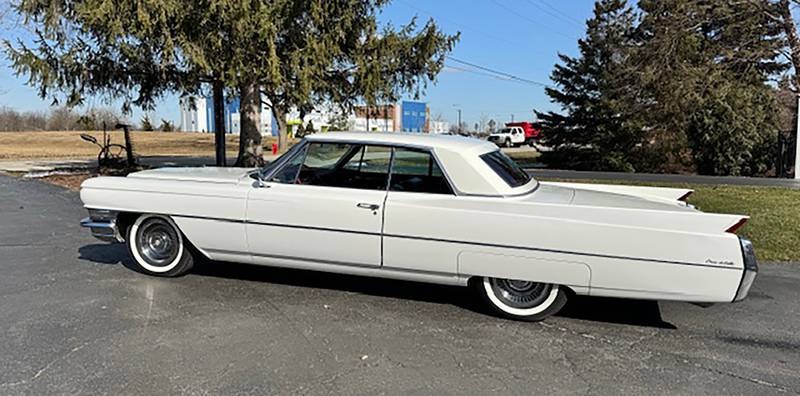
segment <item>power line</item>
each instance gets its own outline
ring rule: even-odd
[[[491,73],[493,77],[502,77],[505,79],[525,83],[542,87],[550,87],[547,84],[525,78],[514,75],[513,74],[497,70],[470,62],[455,58],[451,56],[445,56],[448,60],[464,65],[486,72]]]
[[[526,0],[531,4],[537,8],[550,15],[567,22],[575,24],[579,26],[583,27],[583,22],[573,17],[568,14],[563,12],[559,9],[553,6],[544,0],[539,0],[538,3],[534,0]],[[552,10],[552,13],[541,7],[544,6],[551,10]]]
[[[577,38],[561,32],[554,29],[554,27],[547,24],[544,24],[527,16],[526,14],[518,12],[508,7],[497,0],[489,0],[493,3],[499,7],[516,16],[529,22],[535,26],[541,26],[549,28],[552,33],[556,34],[569,39],[573,40],[577,40]]]
[[[471,73],[478,75],[484,76],[506,81],[510,81],[509,78],[476,70],[457,66],[450,64],[444,64],[447,68],[459,71]]]
[[[504,75],[493,74],[474,69],[461,67],[446,63],[445,66],[449,69],[473,74],[477,75],[491,78],[503,81],[511,82],[526,85],[531,85],[540,86],[539,82],[534,84],[530,82],[519,79],[514,78],[510,78]]]
[[[453,20],[436,16],[431,13],[412,4],[405,0],[399,0],[398,3],[402,4],[421,13],[425,14],[432,18],[447,22],[456,26],[465,31],[470,31],[474,33],[478,33],[492,40],[501,41],[514,46],[530,46],[530,43],[526,43],[514,41],[470,26],[468,26]]]

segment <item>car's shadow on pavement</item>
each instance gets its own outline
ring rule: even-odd
[[[126,245],[121,243],[99,243],[82,246],[78,249],[79,259],[102,264],[121,264],[127,268],[135,270],[135,265],[130,256]]]
[[[582,296],[573,296],[557,316],[593,321],[669,329],[677,329],[674,325],[663,320],[658,302],[654,301]]]
[[[492,314],[469,288],[349,275],[235,263],[210,261],[204,259],[196,262],[191,274],[195,275],[323,289],[344,291],[376,296],[451,305],[483,314]],[[649,301],[579,296],[571,296],[567,304],[557,316],[588,321],[672,329],[677,328],[662,319],[658,302]],[[124,244],[92,244],[79,248],[80,259],[103,264],[119,264],[138,272]]]

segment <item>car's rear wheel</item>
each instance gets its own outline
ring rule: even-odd
[[[478,293],[489,307],[498,315],[512,319],[526,321],[540,321],[560,311],[566,303],[567,295],[564,288],[554,284],[518,280],[485,277],[475,280],[473,285]]]
[[[147,274],[152,275],[170,277],[183,275],[191,269],[194,261],[191,249],[184,239],[179,229],[169,217],[145,214],[138,217],[134,223],[128,228],[127,243],[138,269]]]

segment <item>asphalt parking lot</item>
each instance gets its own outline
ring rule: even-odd
[[[176,279],[151,278],[126,268],[130,264],[124,246],[100,243],[77,225],[85,215],[76,193],[39,182],[0,176],[0,394],[91,393],[120,394],[229,394],[233,393],[324,394],[485,394],[493,391],[514,394],[548,393],[631,394],[800,394],[800,264],[764,264],[748,301],[705,308],[688,304],[585,298],[571,302],[563,313],[542,323],[518,323],[484,315],[466,289],[224,263],[201,263],[192,274]]]

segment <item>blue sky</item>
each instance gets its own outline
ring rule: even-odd
[[[590,0],[473,0],[469,1],[439,0],[394,0],[381,13],[380,20],[399,26],[418,16],[420,24],[432,17],[446,33],[461,32],[461,38],[451,55],[455,58],[538,82],[549,83],[549,74],[557,60],[557,53],[577,54],[577,39],[582,36],[585,29],[584,21],[591,15],[594,1]],[[441,114],[447,121],[456,122],[458,108],[462,109],[462,119],[472,125],[483,116],[501,123],[510,121],[512,113],[516,121],[533,119],[532,109],[546,110],[554,109],[541,86],[516,82],[467,71],[470,67],[448,60],[448,66],[440,75],[435,85],[430,85],[422,99],[429,103],[432,115]],[[26,76],[15,77],[4,57],[0,62],[0,106],[7,106],[21,110],[46,110],[51,102],[39,98],[34,89],[25,85]],[[167,96],[161,100],[155,111],[150,113],[153,119],[179,120],[178,102],[176,96]],[[87,99],[87,105],[106,106],[100,98]],[[141,110],[135,109],[132,118],[135,123],[143,116]],[[13,37],[14,32],[5,31],[1,34],[3,38]]]

